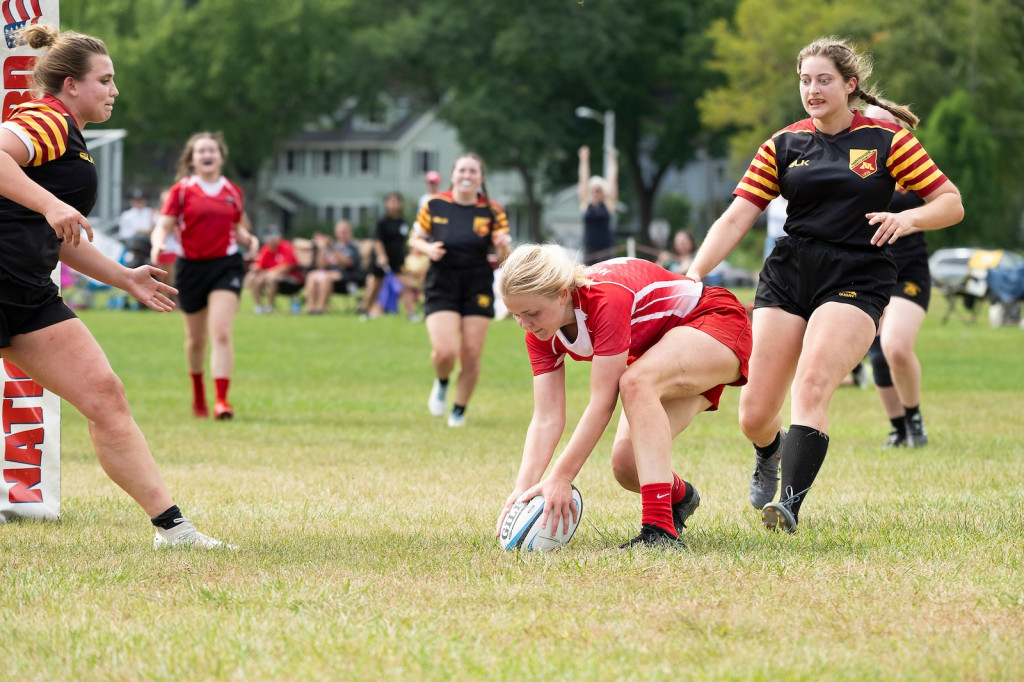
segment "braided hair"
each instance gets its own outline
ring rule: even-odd
[[[844,39],[833,36],[826,36],[816,40],[801,50],[796,61],[799,74],[804,60],[810,57],[821,56],[830,60],[845,82],[856,78],[856,86],[848,98],[849,106],[855,106],[856,100],[885,109],[911,129],[915,129],[920,120],[906,105],[899,105],[881,98],[881,93],[873,86],[865,90],[860,86],[872,73],[872,62],[868,55],[859,53]]]

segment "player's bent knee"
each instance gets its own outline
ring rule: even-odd
[[[120,379],[114,372],[110,371],[99,375],[91,375],[82,380],[88,385],[88,390],[85,394],[85,398],[76,400],[73,404],[89,421],[99,422],[109,418],[116,417],[129,412],[124,386]]]
[[[613,475],[620,486],[628,490],[639,492],[639,485],[634,453],[630,444],[626,442],[621,447],[617,445],[613,447],[611,459],[611,467]]]

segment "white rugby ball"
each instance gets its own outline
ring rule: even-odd
[[[544,528],[540,527],[539,520],[543,512],[545,501],[543,495],[538,495],[527,502],[516,502],[510,510],[503,521],[499,538],[500,547],[507,551],[518,549],[529,551],[550,551],[561,547],[569,542],[575,532],[582,517],[583,506],[580,491],[573,484],[571,493],[577,509],[576,522],[570,517],[567,530],[564,518],[559,521],[556,531],[552,533],[550,517]]]

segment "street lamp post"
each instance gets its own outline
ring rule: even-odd
[[[589,118],[601,123],[604,127],[604,138],[603,175],[607,180],[609,173],[609,167],[610,157],[613,152],[614,147],[615,127],[615,112],[611,110],[606,110],[603,114],[593,109],[584,106],[576,107],[575,113],[577,117],[584,118]]]

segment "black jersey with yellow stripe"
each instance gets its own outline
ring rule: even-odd
[[[855,111],[851,128],[834,135],[818,132],[810,118],[797,122],[778,132],[762,145],[734,193],[764,209],[771,200],[780,194],[789,200],[785,230],[789,234],[860,248],[868,247],[876,228],[868,224],[866,214],[888,210],[897,182],[925,197],[947,180],[911,132],[894,123],[867,118]]]
[[[94,163],[82,134],[67,111],[55,98],[48,97],[26,103],[14,109],[5,126],[18,126],[34,144],[33,157],[23,169],[28,177],[83,214],[88,215],[96,201],[98,180]],[[44,216],[0,195],[0,275],[34,286],[44,286],[51,281],[51,274],[58,261],[61,244]]]
[[[509,231],[507,215],[499,204],[479,196],[475,205],[463,205],[455,202],[451,190],[430,197],[418,214],[417,225],[428,237],[430,242],[443,242],[446,253],[437,263],[443,267],[458,268],[477,267],[488,264],[488,254],[492,246],[492,233]]]

